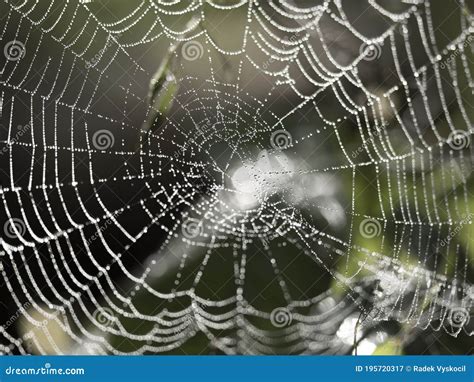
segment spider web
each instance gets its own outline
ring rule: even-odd
[[[382,322],[397,322],[404,327],[443,330],[454,336],[473,333],[471,315],[474,296],[469,235],[471,224],[472,43],[473,20],[464,1],[450,4],[451,36],[438,32],[445,15],[434,14],[428,1],[358,1],[358,11],[347,1],[298,2],[217,1],[199,2],[129,1],[112,15],[99,2],[27,1],[1,1],[2,39],[5,57],[1,67],[1,263],[5,307],[14,313],[0,328],[2,353],[91,353],[136,354],[170,352],[178,348],[196,352],[190,343],[202,339],[223,353],[348,353],[361,316],[365,334]]]

